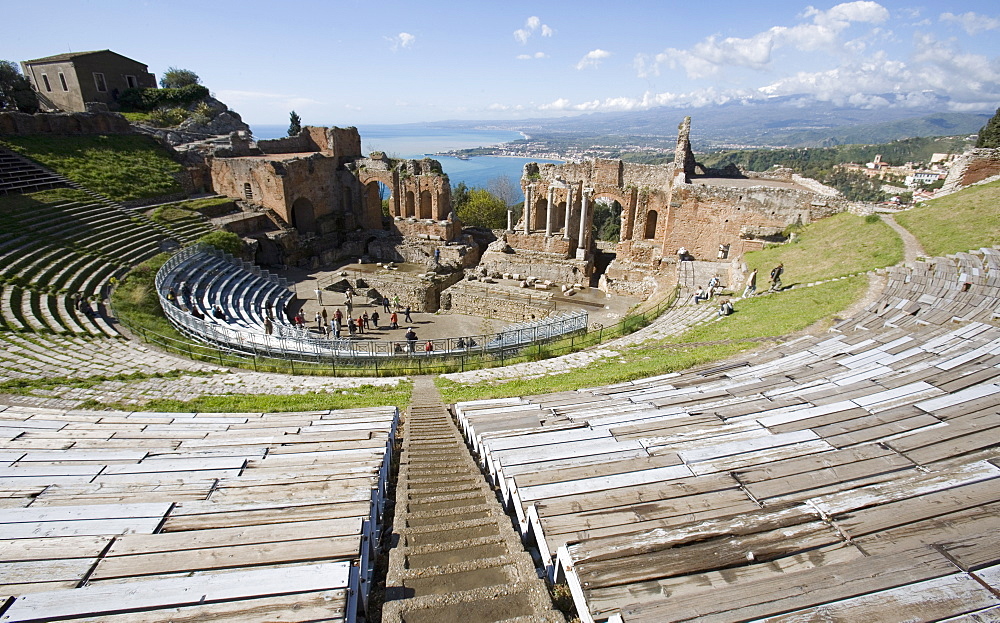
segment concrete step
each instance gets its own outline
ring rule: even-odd
[[[438,623],[549,622],[564,621],[562,614],[552,609],[549,593],[493,491],[472,458],[430,378],[418,378],[415,383],[412,402],[404,424],[394,520],[395,546],[390,552],[382,621],[396,623]]]

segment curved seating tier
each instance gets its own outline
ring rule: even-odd
[[[1000,269],[993,248],[893,269],[882,299],[826,336],[803,338],[729,362],[613,386],[532,397],[456,404],[456,412],[468,442],[531,546],[537,549],[552,579],[567,579],[583,621],[895,620],[934,620],[981,612],[990,620],[1000,612],[1000,551],[994,542],[1000,519],[1000,327],[992,322],[1000,297],[996,287]]]
[[[28,193],[46,189],[68,186],[66,179],[6,149],[0,149],[0,195],[15,193]]]
[[[0,513],[0,590],[7,599],[2,611],[3,621],[98,620],[109,623],[143,620],[236,620],[244,622],[283,620],[294,610],[296,620],[354,621],[366,603],[383,513],[389,464],[398,418],[395,407],[301,413],[155,413],[67,411],[0,406],[0,482],[4,499]]]
[[[13,208],[4,213],[4,234],[0,235],[0,278],[4,282],[0,315],[3,325],[9,330],[117,336],[118,332],[97,305],[105,285],[112,276],[124,274],[130,267],[158,253],[167,235],[148,221],[125,209],[101,203],[54,202],[50,204]]]

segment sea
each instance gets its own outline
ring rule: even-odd
[[[441,128],[421,125],[358,125],[358,129],[362,139],[362,150],[366,154],[379,150],[394,158],[419,159],[427,156],[438,160],[449,177],[452,186],[463,183],[470,187],[487,187],[491,180],[500,176],[508,177],[518,195],[515,201],[524,201],[520,189],[520,181],[524,165],[529,162],[556,163],[561,161],[534,158],[475,156],[463,159],[432,154],[454,150],[493,146],[523,138],[517,131]],[[251,129],[256,140],[287,137],[287,125],[252,125]]]

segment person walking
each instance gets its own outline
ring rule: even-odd
[[[390,329],[398,329],[398,315],[394,310],[390,316]]]
[[[270,318],[264,318],[264,327],[266,335],[271,335],[273,332],[273,324]]]
[[[390,301],[389,299],[386,295],[382,300],[382,305],[385,313],[390,313]]]
[[[407,329],[407,331],[404,336],[408,343],[408,350],[411,354],[415,352],[415,346],[417,339],[417,335],[412,327]]]
[[[367,330],[370,330],[370,318],[368,313],[367,311],[362,314],[364,328]]]
[[[360,334],[364,333],[364,325],[363,318],[364,317],[360,316],[356,319],[357,333]]]
[[[408,304],[404,311],[404,320],[407,322],[412,322],[411,313],[411,308]]]
[[[314,321],[315,321],[317,325],[317,329],[323,330],[322,329],[324,325],[323,320],[321,313],[317,311],[314,316]]]
[[[429,340],[425,342],[424,348],[425,354],[429,354],[433,352],[434,348],[433,341]]]
[[[743,293],[743,298],[746,298],[755,294],[756,290],[757,269],[755,268],[750,274],[747,281],[747,284]]]
[[[380,317],[378,311],[374,311],[371,315],[371,321],[375,329],[379,328],[378,327],[378,321]]]
[[[776,292],[782,289],[781,277],[784,271],[783,267],[783,263],[779,263],[776,267],[773,268],[770,274],[770,280],[772,285],[769,291]]]

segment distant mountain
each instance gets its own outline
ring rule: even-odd
[[[512,129],[532,133],[581,137],[618,136],[636,140],[645,137],[676,137],[677,127],[685,116],[692,116],[692,144],[699,150],[733,147],[798,147],[880,143],[911,137],[974,134],[988,121],[992,113],[961,113],[939,112],[947,108],[947,99],[928,97],[929,104],[920,108],[885,107],[868,109],[841,107],[825,102],[810,101],[796,95],[762,100],[732,101],[724,104],[693,108],[660,107],[641,111],[587,114],[569,117],[515,121],[452,121],[433,125],[445,127],[488,127]]]

